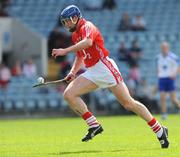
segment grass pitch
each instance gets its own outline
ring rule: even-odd
[[[69,118],[47,119],[37,119],[15,120],[0,120],[0,157],[70,157],[161,157],[180,157],[180,115],[171,115],[168,120],[162,123],[169,128],[169,137],[170,145],[169,149],[161,149],[158,141],[155,136],[145,122],[136,116],[127,116],[105,117],[98,117],[98,120],[102,123],[104,130],[103,134],[99,135],[89,142],[85,143],[80,142],[82,137],[83,137],[87,130],[86,124],[84,122],[81,118]],[[159,120],[159,117],[156,118]]]

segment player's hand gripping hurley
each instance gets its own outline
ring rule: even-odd
[[[33,85],[33,89],[35,87],[45,86],[46,85],[60,83],[66,81],[66,78],[63,79],[52,81],[40,83]]]

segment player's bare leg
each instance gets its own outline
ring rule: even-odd
[[[153,131],[157,136],[161,144],[162,149],[163,148],[167,148],[169,144],[168,139],[167,141],[167,136],[168,132],[167,128],[161,126],[158,122],[152,115],[145,106],[141,103],[133,99],[130,95],[128,89],[125,84],[126,83],[122,82],[117,85],[109,88],[114,94],[123,107],[127,108],[126,109],[135,113],[145,120],[151,128]]]
[[[173,103],[177,106],[179,115],[180,113],[180,102],[177,97],[176,94],[176,92],[174,91],[170,93],[170,97],[172,102]]]
[[[64,92],[64,98],[68,103],[70,107],[84,119],[89,127],[88,132],[82,140],[83,142],[91,139],[95,136],[103,131],[102,127],[98,121],[97,121],[95,116],[90,112],[89,111],[86,104],[85,103],[80,97],[82,95],[90,92],[98,88],[96,84],[95,84],[91,81],[81,76],[80,76],[70,83]]]
[[[71,108],[72,109],[80,115],[82,116],[82,115],[88,111],[87,106],[84,101],[80,98],[80,96],[90,92],[98,88],[96,84],[95,84],[91,81],[86,79],[86,78],[80,76],[70,83],[64,92],[64,98],[68,103]]]
[[[141,103],[135,100],[131,97],[127,88],[124,82],[123,82],[113,87],[110,87],[110,89],[114,94],[117,98],[118,100],[124,108],[135,113],[141,117],[147,122],[151,121],[153,118],[153,117],[146,107]]]
[[[160,97],[161,109],[162,119],[165,120],[167,119],[167,108],[166,99],[167,93],[165,92],[160,92]]]

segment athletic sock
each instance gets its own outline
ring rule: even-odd
[[[86,122],[90,129],[91,128],[96,127],[100,125],[96,118],[92,113],[88,111],[89,112],[87,112],[83,115],[82,116],[82,117]]]
[[[154,117],[149,123],[148,121],[148,124],[151,128],[153,131],[157,136],[159,139],[161,137],[163,133],[163,129],[161,125],[159,123]]]

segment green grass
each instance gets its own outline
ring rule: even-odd
[[[180,157],[180,116],[176,115],[171,115],[167,121],[163,122],[164,125],[168,126],[169,130],[170,149],[161,149],[156,137],[152,132],[145,122],[138,117],[134,116],[101,117],[98,117],[98,119],[102,124],[105,130],[102,135],[98,136],[91,141],[86,143],[82,143],[81,139],[84,135],[86,131],[86,124],[79,118],[69,118],[47,119],[36,119],[14,120],[0,120],[0,157],[70,157],[138,157]]]

